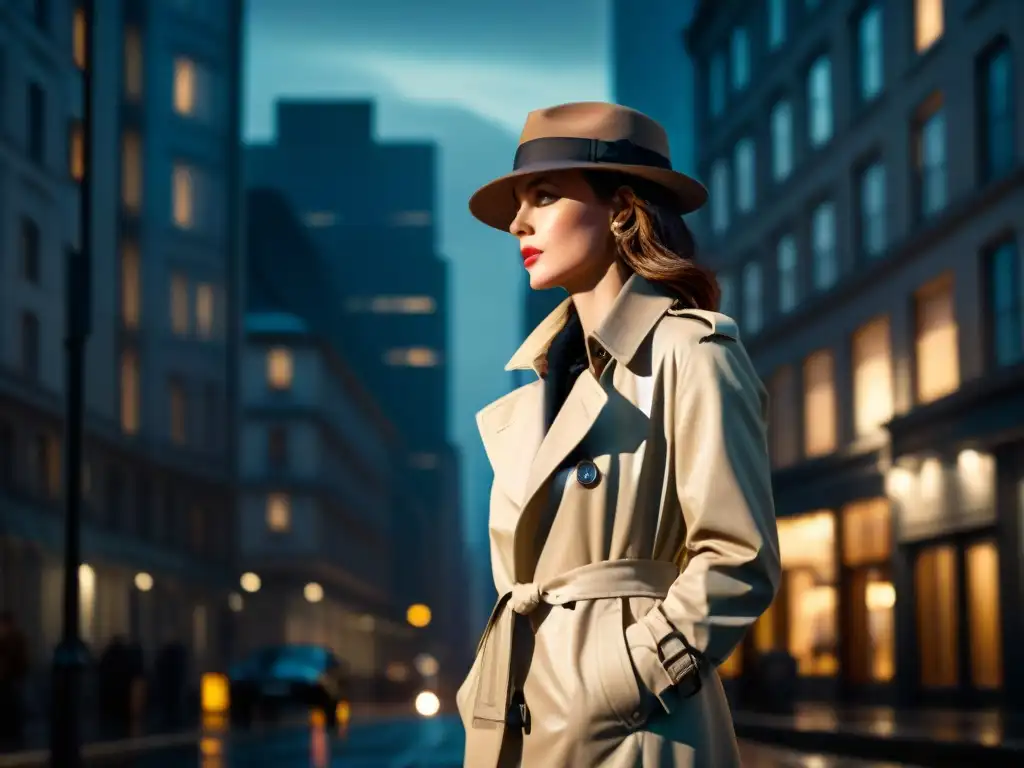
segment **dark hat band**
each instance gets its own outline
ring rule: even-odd
[[[574,137],[546,137],[530,140],[519,145],[514,158],[513,171],[520,171],[536,165],[548,165],[559,162],[574,163],[578,162],[644,166],[667,170],[671,170],[670,159],[655,151],[637,145],[627,139],[612,141]]]

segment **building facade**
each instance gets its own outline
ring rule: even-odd
[[[421,587],[428,582],[427,511],[405,483],[406,450],[400,434],[336,349],[346,330],[345,316],[332,292],[329,270],[304,226],[279,192],[255,189],[247,194],[248,227],[246,352],[243,367],[244,428],[239,448],[243,489],[239,521],[239,567],[245,571],[242,586],[248,593],[237,598],[240,632],[247,650],[275,642],[314,643],[331,647],[359,679],[412,674],[416,655],[434,651],[431,629],[409,626],[405,614],[409,604],[434,603]],[[398,527],[414,527],[410,536]]]
[[[1018,706],[1024,695],[1024,664],[1007,651],[1024,640],[1021,537],[1024,514],[1024,344],[1020,242],[1024,203],[1021,45],[1024,41],[1024,5],[1010,0],[929,0],[873,1],[767,0],[760,2],[702,2],[685,37],[698,74],[696,108],[699,173],[710,189],[710,203],[697,219],[703,249],[720,274],[723,312],[734,316],[771,396],[770,439],[784,576],[779,597],[723,670],[740,690],[755,677],[759,656],[781,650],[795,657],[801,694],[809,697]]]
[[[94,654],[115,634],[135,635],[150,661],[161,644],[179,640],[191,648],[196,669],[219,666],[226,655],[227,594],[237,579],[233,563],[235,391],[240,346],[236,299],[239,285],[237,179],[239,162],[240,3],[131,2],[96,0],[97,36],[93,70],[95,127],[92,144],[92,211],[92,327],[87,349],[82,581],[82,635]],[[1,230],[0,260],[0,602],[11,609],[28,635],[37,668],[45,668],[60,632],[62,525],[62,441],[65,254],[78,243],[78,184],[84,172],[80,67],[85,63],[86,19],[70,0],[24,1],[0,9],[0,111],[5,137],[0,150]]]

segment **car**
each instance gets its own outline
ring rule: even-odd
[[[236,723],[249,724],[257,712],[277,713],[290,705],[322,710],[327,726],[336,726],[338,705],[343,699],[347,685],[347,672],[345,666],[330,649],[321,646],[289,644],[261,648],[231,667],[228,674],[230,690],[231,714]]]

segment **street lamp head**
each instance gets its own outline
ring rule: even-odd
[[[153,577],[148,573],[144,572],[140,572],[135,575],[134,582],[137,589],[142,592],[148,592],[153,588],[154,582]]]
[[[430,608],[423,604],[414,604],[408,607],[406,617],[409,624],[416,628],[423,628],[429,625],[432,618],[432,614]]]
[[[258,592],[261,587],[261,581],[258,575],[251,572],[247,572],[242,575],[240,579],[240,585],[245,592],[254,593]]]
[[[321,585],[315,582],[309,582],[304,588],[303,593],[306,600],[310,603],[318,603],[324,598],[324,591]]]

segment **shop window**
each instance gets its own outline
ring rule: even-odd
[[[832,453],[836,449],[837,435],[837,411],[834,374],[834,357],[832,351],[827,349],[815,352],[806,359],[803,372],[805,397],[804,404],[804,434],[805,452],[808,457],[817,457]]]
[[[896,592],[890,576],[888,563],[892,548],[890,503],[886,497],[856,501],[846,506],[842,511],[845,608],[851,641],[846,645],[846,665],[849,678],[854,683],[889,682],[895,674],[895,612]]]
[[[783,571],[782,583],[775,607],[773,646],[777,641],[780,628],[785,634],[785,649],[795,658],[800,676],[833,676],[838,670],[837,647],[837,614],[835,552],[835,515],[828,510],[795,517],[779,520],[778,525]]]
[[[915,585],[919,663],[921,686],[926,689],[951,688],[956,686],[959,680],[958,608],[958,553],[954,545],[939,545],[920,551],[915,564]]]
[[[916,395],[918,403],[927,403],[956,391],[960,383],[958,333],[954,304],[954,285],[951,276],[944,276],[919,289],[915,298],[916,332],[915,346],[916,360]]]
[[[852,354],[854,409],[854,427],[858,437],[873,433],[893,417],[893,377],[890,338],[890,326],[888,317],[883,316],[869,322],[856,331],[852,341]]]
[[[1000,689],[1003,682],[1003,654],[1001,635],[998,549],[995,541],[983,541],[968,545],[965,555],[968,623],[968,636],[970,644],[971,684],[978,689]]]

